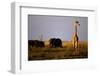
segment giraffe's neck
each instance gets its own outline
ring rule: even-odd
[[[77,36],[77,26],[75,26],[75,33]]]

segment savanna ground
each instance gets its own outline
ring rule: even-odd
[[[78,47],[77,49],[74,49],[72,43],[71,42],[63,41],[62,45],[64,46],[62,48],[58,47],[60,48],[53,48],[49,47],[49,45],[48,41],[45,41],[45,44],[46,46],[42,48],[31,47],[33,48],[28,49],[28,59],[29,61],[34,60],[53,60],[57,59],[55,60],[60,59],[75,59],[84,58],[88,58],[88,43],[86,42],[79,42]]]

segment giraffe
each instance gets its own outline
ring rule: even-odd
[[[81,26],[80,25],[79,21],[75,21],[74,26],[74,30],[75,28],[72,40],[72,42],[74,49],[76,49],[77,51],[78,46],[79,36],[78,38],[77,30],[77,26]]]

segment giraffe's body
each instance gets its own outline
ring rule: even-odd
[[[79,39],[76,33],[75,32],[73,36],[72,43],[74,48],[78,48],[78,41]]]

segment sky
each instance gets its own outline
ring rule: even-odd
[[[78,28],[78,33],[79,41],[87,41],[88,39],[88,17],[84,17],[70,16],[61,16],[45,15],[28,15],[28,40],[40,40],[42,39],[43,41],[47,41],[51,38],[59,38],[63,41],[71,41],[73,36],[74,30],[74,23],[77,19],[79,21],[80,25]]]

